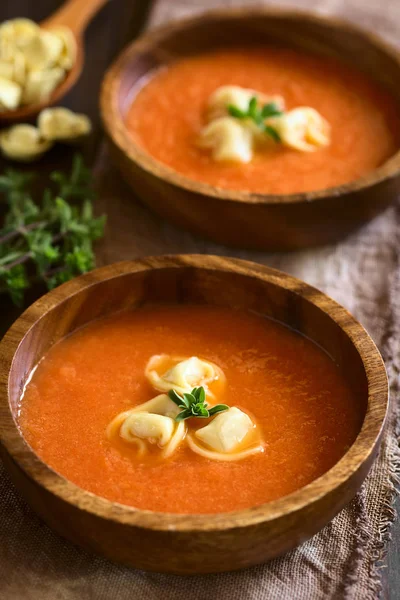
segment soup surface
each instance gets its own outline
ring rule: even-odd
[[[340,62],[282,48],[264,47],[221,50],[184,59],[157,73],[138,93],[127,114],[126,123],[132,135],[146,151],[156,159],[189,178],[226,189],[275,194],[285,194],[324,189],[353,181],[378,167],[397,151],[400,141],[400,123],[399,108],[392,97],[362,74]],[[197,147],[196,141],[204,125],[207,102],[213,91],[225,85],[235,85],[256,90],[269,95],[283,95],[288,109],[307,105],[317,110],[331,124],[331,144],[308,154],[278,144],[266,151],[258,152],[248,164],[215,162],[209,151]]]
[[[146,307],[93,322],[55,345],[39,364],[21,400],[19,423],[26,440],[42,459],[56,471],[81,487],[105,498],[139,508],[176,513],[216,513],[241,509],[279,498],[307,484],[331,468],[343,455],[355,439],[361,424],[362,412],[333,361],[311,341],[273,321],[247,312],[207,306],[171,306]],[[161,353],[189,356],[194,354],[211,361],[223,370],[227,383],[219,393],[218,400],[247,411],[256,421],[265,441],[265,451],[236,462],[222,462],[204,458],[183,445],[169,458],[161,461],[152,453],[139,460],[133,447],[122,440],[117,443],[106,437],[107,426],[116,415],[158,395],[143,374],[149,357]]]

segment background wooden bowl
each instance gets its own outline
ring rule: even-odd
[[[245,261],[207,256],[186,256],[152,258],[120,263],[102,268],[74,280],[49,293],[34,304],[15,322],[0,345],[0,448],[6,467],[15,483],[31,506],[51,527],[70,540],[114,560],[142,569],[185,574],[225,571],[254,565],[281,554],[315,534],[353,497],[367,474],[377,450],[386,414],[388,395],[386,372],[379,352],[364,329],[348,312],[322,293],[283,273]],[[230,513],[211,515],[177,515],[138,510],[103,499],[81,489],[56,473],[40,460],[25,442],[15,422],[21,392],[31,370],[56,341],[94,319],[117,311],[159,301],[177,303],[200,303],[245,308],[274,318],[301,332],[324,348],[334,359],[352,387],[356,400],[365,417],[360,433],[346,455],[324,475],[305,487],[283,498],[257,507]]]
[[[396,154],[381,167],[357,181],[327,190],[279,196],[224,190],[188,179],[155,160],[137,145],[124,126],[124,119],[136,89],[150,73],[174,60],[206,50],[233,45],[272,43],[328,56],[338,57],[351,64],[391,91],[400,104],[400,55],[381,40],[351,25],[329,18],[298,12],[263,8],[249,9],[242,8],[219,11],[169,25],[153,31],[131,45],[123,52],[106,75],[101,93],[101,113],[116,164],[137,195],[156,212],[177,225],[218,242],[231,246],[265,250],[290,250],[333,242],[345,236],[378,214],[394,200],[400,190],[400,152]]]

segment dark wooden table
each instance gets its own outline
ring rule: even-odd
[[[152,0],[111,0],[95,18],[89,27],[86,36],[87,61],[81,78],[76,86],[63,101],[63,105],[75,110],[88,114],[92,119],[95,131],[83,148],[85,160],[94,165],[98,156],[102,138],[98,107],[98,93],[102,77],[107,67],[123,45],[138,34],[145,25],[151,9]],[[383,598],[390,600],[400,600],[400,520],[392,527],[392,538],[383,571],[384,591]],[[40,2],[32,2],[28,0],[15,0],[0,3],[0,22],[6,19],[24,16],[40,21],[49,15],[62,4],[61,0],[40,0]],[[64,147],[53,149],[38,166],[39,177],[45,178],[48,172],[54,168],[67,167],[71,160],[72,152]],[[4,332],[20,312],[4,296],[0,298],[0,335]],[[28,303],[34,300],[38,290],[26,299]],[[4,169],[6,163],[0,160],[0,172]],[[400,498],[396,504],[397,513],[400,514]]]

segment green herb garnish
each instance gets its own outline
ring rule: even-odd
[[[103,236],[104,231],[105,217],[94,217],[92,204],[93,194],[90,171],[84,166],[81,156],[75,155],[69,177],[55,170],[50,176],[56,191],[45,190],[40,204],[35,203],[29,190],[33,175],[9,169],[0,178],[0,192],[4,197],[6,206],[3,227],[0,231],[0,292],[8,292],[15,304],[19,305],[23,303],[25,289],[35,282],[42,281],[51,289],[76,276],[92,269],[95,265],[95,258],[93,250],[93,241]],[[80,206],[70,204],[69,200],[82,202]]]
[[[220,412],[228,410],[229,406],[222,404],[217,405],[209,409],[206,400],[206,393],[204,387],[194,387],[190,393],[184,393],[182,396],[173,389],[169,391],[168,396],[179,408],[184,409],[174,418],[178,422],[192,417],[205,418],[211,417]]]
[[[279,143],[281,139],[275,128],[265,123],[265,120],[272,117],[279,116],[283,114],[277,105],[273,102],[266,104],[261,107],[258,106],[257,101],[257,97],[253,96],[249,101],[248,109],[245,112],[234,105],[228,105],[228,111],[230,115],[241,120],[246,119],[251,119],[261,131],[270,136],[275,142]]]

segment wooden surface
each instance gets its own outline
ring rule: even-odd
[[[85,145],[84,151],[86,158],[93,162],[98,155],[99,142],[101,138],[97,106],[98,102],[98,92],[102,74],[120,46],[124,43],[126,37],[133,37],[143,24],[150,2],[145,0],[134,0],[128,3],[123,0],[112,0],[112,6],[106,6],[89,27],[86,36],[86,51],[92,58],[77,86],[65,99],[64,104],[75,110],[88,113],[94,121],[95,132]],[[172,230],[158,225],[155,220],[142,208],[133,202],[129,206],[116,203],[121,216],[110,218],[106,246],[100,250],[101,261],[115,260],[117,256],[121,256],[121,244],[129,245],[130,239],[126,232],[120,230],[121,219],[132,220],[146,219],[147,226],[136,225],[137,248],[143,244],[147,252],[157,252],[157,245],[148,241],[144,243],[150,233],[162,241],[167,251],[176,251],[182,248],[177,239],[184,238],[186,247],[198,249],[204,247],[200,241],[195,245],[190,236],[180,236]],[[392,526],[392,539],[383,571],[384,591],[383,597],[388,600],[398,600],[400,596],[400,519]],[[34,3],[27,0],[13,0],[13,2],[3,2],[0,6],[0,20],[23,15],[33,18],[39,21],[44,19],[62,4],[60,0],[44,0]],[[356,19],[359,24],[368,26],[371,22],[376,22],[386,27],[392,42],[398,40],[398,30],[396,23],[383,14],[380,7],[372,8],[369,3],[356,11]],[[69,164],[72,153],[64,147],[55,149],[39,164],[42,175],[52,169]],[[115,194],[122,194],[127,198],[132,196],[118,180],[115,172],[102,179],[102,185],[108,189],[109,203],[115,203]],[[12,307],[5,297],[0,297],[0,332],[4,332],[21,311]],[[188,14],[194,8],[186,8],[186,3],[180,0],[175,0],[170,3],[164,2],[156,17],[160,23],[171,17],[171,4],[183,14]],[[352,15],[347,4],[339,2],[338,11],[347,17]],[[288,261],[272,261],[289,269]],[[305,0],[297,2],[299,7],[304,7],[309,4]],[[34,292],[28,299],[28,303],[34,299],[38,292]],[[137,255],[130,249],[126,257]],[[395,508],[400,514],[400,498]],[[356,260],[356,264],[362,267],[363,261]],[[51,552],[51,545],[46,545],[47,552]],[[338,288],[335,296],[342,297]],[[199,4],[196,10],[200,10],[204,6]],[[386,261],[387,255],[383,254],[382,259]],[[5,164],[0,164],[1,170]]]
[[[165,67],[172,59],[237,43],[248,45],[268,42],[340,59],[360,69],[390,90],[400,105],[400,95],[397,83],[400,77],[400,55],[372,37],[360,32],[356,27],[343,24],[335,18],[300,15],[292,11],[266,8],[232,9],[227,11],[219,10],[213,15],[200,16],[185,23],[166,26],[159,32],[152,32],[125,51],[108,73],[102,89],[101,108],[104,124],[112,144],[112,152],[115,162],[125,179],[145,203],[160,216],[184,229],[218,243],[240,248],[263,250],[293,250],[335,242],[346,236],[382,211],[395,200],[400,189],[400,151],[383,165],[361,179],[332,189],[279,196],[238,191],[220,190],[205,183],[191,180],[157,161],[145,152],[125,128],[124,120],[128,106],[126,99],[132,88],[152,70]]]
[[[140,569],[181,574],[213,573],[234,570],[264,562],[293,548],[319,531],[354,497],[366,476],[378,449],[388,404],[388,383],[382,358],[370,337],[348,312],[322,293],[300,281],[273,269],[245,261],[202,255],[185,255],[146,259],[107,266],[67,283],[40,299],[17,320],[0,343],[0,433],[3,460],[14,482],[30,505],[46,522],[67,539],[114,560]],[[355,401],[364,418],[360,433],[346,455],[328,472],[300,490],[267,504],[235,512],[215,515],[181,515],[149,512],[115,504],[83,490],[57,474],[38,459],[24,441],[16,424],[20,395],[31,370],[52,345],[86,323],[114,312],[163,301],[175,303],[199,303],[245,309],[273,318],[299,331],[322,347],[334,360],[353,390]]]

